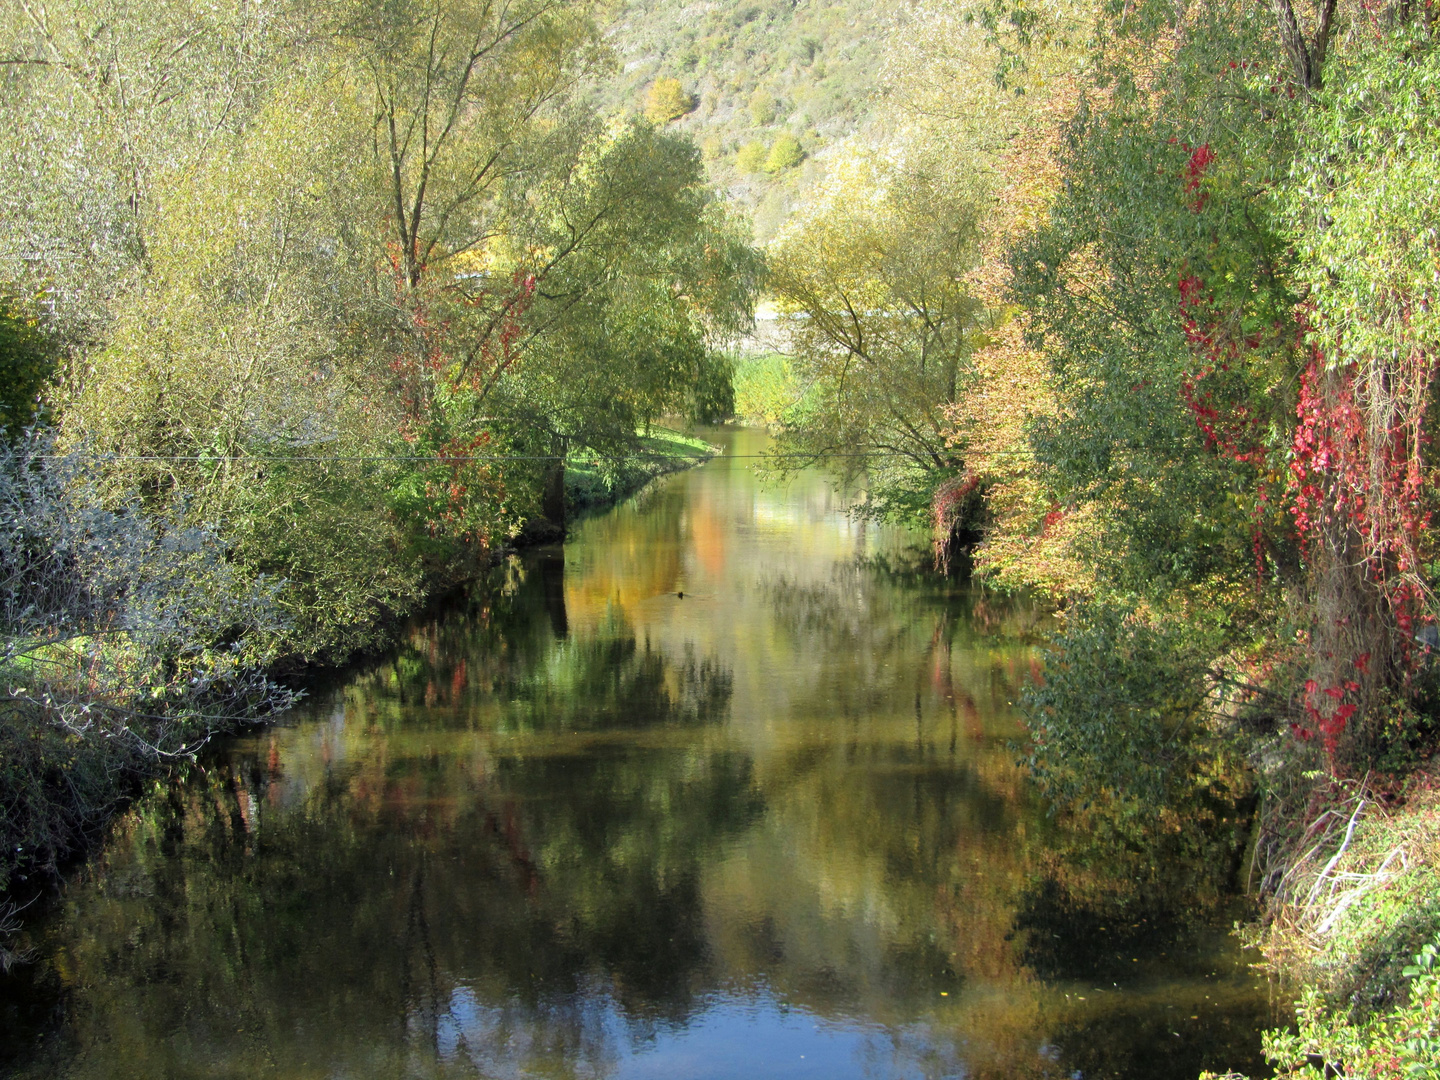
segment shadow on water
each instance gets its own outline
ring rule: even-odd
[[[855,522],[819,477],[765,489],[737,462],[721,458],[581,525],[569,544],[509,561],[440,618],[416,625],[400,647],[282,725],[234,740],[175,784],[159,787],[118,821],[109,844],[29,933],[38,962],[0,983],[0,1065],[16,1077],[887,1077],[1194,1077],[1202,1067],[1259,1069],[1257,1028],[1273,1018],[1219,917],[1144,909],[1122,925],[1098,906],[1079,904],[1050,878],[1059,838],[1014,762],[1015,694],[1033,671],[1039,612],[906,570],[917,539]],[[745,453],[764,436],[724,430],[712,435]]]

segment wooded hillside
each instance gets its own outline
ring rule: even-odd
[[[644,111],[656,80],[677,79],[687,110],[672,123],[699,145],[708,174],[730,200],[752,212],[756,234],[762,241],[771,237],[792,209],[806,201],[833,144],[857,134],[865,135],[888,122],[882,87],[896,32],[903,33],[911,12],[909,5],[879,5],[845,0],[835,3],[782,0],[734,4],[677,0],[634,0],[623,5],[605,34],[620,66],[595,89],[595,100],[605,108]],[[793,139],[793,152],[783,152]]]

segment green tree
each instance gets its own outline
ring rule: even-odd
[[[1302,19],[1287,2],[1177,13],[1162,5],[1140,5],[1123,20],[1100,16],[1092,68],[1106,92],[1085,103],[1070,126],[1063,163],[1065,186],[1047,221],[1018,252],[1018,292],[1050,357],[1061,409],[1033,431],[1036,448],[1063,503],[1086,507],[1102,525],[1093,558],[1104,584],[1166,606],[1221,597],[1235,627],[1259,627],[1248,646],[1285,659],[1266,678],[1287,679],[1269,722],[1319,746],[1333,771],[1361,768],[1383,739],[1378,727],[1389,694],[1413,695],[1414,625],[1430,607],[1431,539],[1423,522],[1436,504],[1424,431],[1432,400],[1431,284],[1411,237],[1424,234],[1435,211],[1422,189],[1432,156],[1424,136],[1434,46],[1424,19],[1401,7],[1383,17],[1326,1]],[[1282,607],[1298,619],[1298,641],[1268,624]]]
[[[833,462],[847,477],[867,476],[872,510],[912,518],[926,513],[937,484],[963,470],[963,453],[950,443],[946,410],[956,402],[969,374],[968,358],[983,334],[983,313],[962,280],[975,261],[981,186],[974,178],[913,163],[902,167],[858,151],[837,164],[821,195],[788,226],[771,246],[768,284],[787,312],[794,370],[805,395],[786,415],[780,448],[790,462]]]
[[[748,321],[759,276],[758,260],[705,184],[698,153],[692,143],[637,122],[595,141],[576,163],[573,178],[538,205],[534,244],[553,251],[572,237],[575,222],[586,222],[590,237],[565,260],[551,265],[539,282],[529,318],[549,328],[527,359],[506,372],[483,407],[514,439],[554,456],[559,467],[568,452],[582,448],[602,455],[617,467],[638,449],[638,433],[665,412],[685,410],[702,375],[714,365],[706,343],[710,334],[731,335]]]
[[[225,523],[225,542],[249,570],[286,578],[292,651],[305,655],[341,653],[370,641],[384,617],[412,606],[432,582],[458,573],[538,510],[545,470],[503,458],[550,452],[573,437],[617,455],[634,451],[636,426],[687,401],[706,354],[707,334],[743,322],[753,288],[754,262],[703,190],[693,148],[632,125],[613,129],[575,103],[574,88],[604,60],[588,7],[535,0],[519,5],[349,3],[317,8],[300,2],[258,22],[229,8],[127,7],[125,0],[65,0],[3,13],[4,144],[5,208],[15,223],[0,272],[30,290],[55,282],[52,324],[68,351],[57,418],[66,441],[122,454],[104,470],[114,497],[139,490],[158,510],[183,493],[188,512]],[[265,58],[255,69],[235,57]]]
[[[1083,109],[1072,123],[1063,166],[1066,186],[1049,219],[1018,252],[1017,296],[1033,314],[1034,337],[1048,348],[1061,405],[1058,416],[1035,429],[1034,442],[1064,505],[1090,505],[1100,511],[1102,571],[1114,585],[1160,599],[1197,583],[1253,580],[1257,542],[1268,558],[1293,568],[1294,552],[1283,521],[1276,520],[1256,483],[1282,466],[1299,358],[1285,252],[1263,194],[1286,169],[1288,140],[1272,96],[1229,65],[1231,56],[1273,53],[1273,20],[1268,12],[1248,6],[1239,20],[1230,11],[1196,12],[1164,89],[1151,97],[1134,84],[1133,59],[1119,47],[1100,53],[1110,75],[1127,87],[1107,108]]]

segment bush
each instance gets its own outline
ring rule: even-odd
[[[1083,803],[1104,795],[1154,806],[1164,806],[1204,764],[1213,748],[1205,673],[1218,648],[1215,635],[1187,620],[1146,617],[1116,602],[1094,601],[1073,609],[1045,664],[1045,682],[1028,688],[1023,703],[1034,745],[1029,764],[1049,797],[1063,803]]]
[[[777,104],[773,96],[763,89],[757,89],[750,99],[749,108],[754,124],[759,127],[767,126],[774,122],[776,116]]]
[[[653,82],[648,91],[645,109],[645,115],[653,124],[662,125],[687,114],[694,108],[694,102],[690,95],[684,92],[678,79],[667,77],[660,77]]]
[[[0,892],[33,871],[52,872],[111,811],[137,777],[165,760],[191,756],[213,732],[290,706],[296,698],[266,675],[284,628],[276,601],[279,583],[251,579],[233,565],[209,529],[186,523],[183,505],[168,515],[145,514],[136,504],[106,507],[86,479],[93,463],[76,454],[58,455],[49,441],[33,434],[0,451],[0,806]]]
[[[39,395],[54,368],[54,350],[39,329],[35,321],[24,314],[18,302],[0,295],[0,427],[15,436],[35,420]]]
[[[804,153],[798,140],[790,133],[781,133],[770,150],[763,167],[765,172],[772,175],[797,166],[804,159]]]
[[[739,149],[737,160],[737,166],[742,173],[756,173],[762,171],[768,158],[768,149],[764,143],[757,140],[747,143]]]
[[[1318,991],[1309,988],[1297,1006],[1298,1032],[1272,1030],[1264,1035],[1265,1054],[1283,1076],[1317,1076],[1322,1061],[1324,1074],[1370,1080],[1440,1080],[1440,968],[1436,964],[1438,939],[1426,945],[1403,972],[1408,981],[1403,1003],[1387,1011],[1358,1022],[1329,1010]]]
[[[778,424],[785,412],[799,396],[800,388],[785,357],[777,352],[742,357],[733,367],[734,413],[751,423]]]

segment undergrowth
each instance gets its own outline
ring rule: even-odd
[[[1405,1080],[1440,1077],[1440,970],[1435,963],[1440,939],[1440,776],[1433,766],[1414,775],[1403,790],[1388,790],[1372,777],[1348,783],[1312,783],[1307,825],[1287,839],[1291,847],[1287,870],[1273,884],[1269,923],[1252,936],[1266,955],[1267,963],[1298,997],[1295,1028],[1268,1031],[1263,1038],[1264,1052],[1281,1077],[1327,1076],[1343,1080]]]

